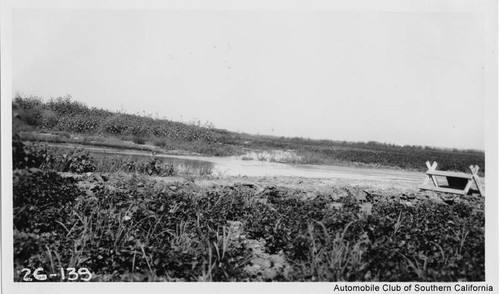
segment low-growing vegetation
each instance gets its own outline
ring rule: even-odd
[[[89,107],[68,97],[53,99],[46,102],[39,98],[18,96],[13,100],[14,121],[23,125],[22,129],[40,132],[47,132],[51,134],[47,136],[34,136],[27,132],[23,132],[23,140],[32,140],[62,142],[72,142],[81,144],[149,150],[149,146],[161,148],[166,151],[181,150],[212,156],[244,155],[244,150],[253,150],[260,154],[277,150],[287,150],[295,156],[276,158],[280,162],[310,164],[348,164],[352,163],[378,167],[393,167],[425,171],[425,161],[437,161],[440,169],[467,172],[470,165],[479,165],[480,175],[484,175],[485,160],[484,152],[471,150],[451,150],[417,146],[400,146],[375,142],[359,143],[351,142],[252,135],[233,132],[216,128],[210,123],[203,123],[199,121],[184,123],[142,115],[113,112],[106,110]],[[254,157],[247,154],[241,157],[248,160]],[[258,160],[266,160],[266,158],[256,156]],[[133,146],[123,142],[134,142]]]
[[[210,176],[213,172],[211,163],[198,163],[190,166],[185,164],[176,164],[170,163],[164,159],[153,156],[148,158],[140,157],[125,156],[106,154],[91,154],[83,148],[64,148],[50,147],[46,145],[32,144],[24,144],[18,138],[14,138],[13,143],[13,165],[14,169],[31,168],[37,168],[44,171],[69,172],[78,174],[92,172],[110,173],[115,172],[137,173],[152,176],[176,176],[180,175],[187,176]]]
[[[60,150],[37,149],[14,141],[13,203],[14,215],[14,267],[16,281],[22,281],[22,268],[44,268],[48,274],[55,273],[46,281],[60,281],[59,268],[89,268],[95,281],[485,281],[484,201],[474,196],[447,202],[419,193],[413,195],[371,194],[354,187],[337,187],[328,193],[312,195],[298,189],[275,186],[260,187],[254,184],[200,186],[189,180],[166,182],[147,171],[117,168],[110,173],[100,173],[98,159],[76,150],[61,159]]]

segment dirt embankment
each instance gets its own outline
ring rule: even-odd
[[[328,197],[333,203],[345,197],[355,197],[358,202],[369,203],[383,201],[395,201],[408,206],[427,200],[442,204],[448,204],[460,202],[473,206],[480,209],[484,209],[484,198],[477,193],[471,193],[465,196],[421,190],[413,184],[396,182],[391,184],[373,181],[356,181],[341,179],[320,179],[297,177],[255,177],[239,176],[215,178],[165,177],[147,177],[152,181],[169,184],[173,190],[183,187],[189,186],[197,191],[230,189],[242,186],[251,189],[256,196],[266,194],[272,191],[292,197],[298,197],[304,200],[313,199],[317,197]],[[82,182],[101,182],[105,179],[111,178],[122,179],[122,174],[106,174],[102,177],[98,174],[88,176],[76,175],[67,173],[66,176],[87,179]]]

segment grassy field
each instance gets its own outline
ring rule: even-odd
[[[312,194],[299,188],[291,188],[275,185],[276,179],[266,182],[243,182],[239,178],[208,186],[197,184],[200,179],[211,177],[210,170],[192,171],[188,176],[175,166],[167,165],[153,156],[149,159],[119,158],[103,159],[79,149],[70,150],[44,147],[37,144],[26,145],[16,139],[13,144],[14,260],[15,280],[21,282],[26,273],[22,269],[43,268],[48,281],[68,281],[59,273],[61,268],[88,269],[92,274],[92,281],[483,281],[485,276],[484,198],[473,195],[452,199],[433,193],[396,193],[392,190],[373,193],[351,186],[333,186],[321,193]],[[177,175],[184,175],[177,181],[164,180]]]
[[[221,156],[238,155],[245,159],[252,159],[245,153],[252,152],[290,152],[293,156],[279,158],[282,162],[308,164],[359,164],[376,167],[387,167],[418,170],[426,170],[425,161],[435,161],[439,163],[439,169],[469,172],[468,167],[477,164],[480,168],[480,174],[484,175],[485,160],[484,152],[469,150],[448,150],[417,146],[399,146],[374,142],[353,142],[322,140],[312,140],[304,138],[291,138],[243,134],[215,128],[212,124],[198,122],[184,123],[147,116],[113,112],[102,109],[93,108],[72,100],[68,97],[53,99],[45,102],[35,97],[16,97],[13,102],[14,122],[22,139],[36,141],[69,142],[87,145],[146,150],[156,149],[171,152],[178,150],[211,156]]]

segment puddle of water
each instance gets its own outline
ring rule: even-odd
[[[160,159],[163,163],[174,166],[181,175],[184,174],[200,175],[209,174],[213,171],[214,167],[213,163],[207,161],[192,159],[187,159],[172,157],[168,157],[160,156],[156,155],[155,157]],[[130,153],[124,152],[118,152],[103,150],[87,150],[92,153],[99,156],[114,157],[120,157],[129,160],[148,160],[152,158],[151,154]]]
[[[390,182],[395,181],[416,184],[421,184],[425,176],[423,173],[413,172],[398,170],[366,168],[341,166],[301,165],[294,165],[270,162],[250,160],[242,160],[238,157],[208,157],[186,156],[168,155],[158,154],[155,156],[167,162],[177,165],[183,164],[195,168],[205,165],[210,165],[216,173],[228,176],[247,176],[251,177],[266,176],[272,177],[277,176],[303,177],[310,178],[325,178],[329,179],[333,178],[351,180],[359,180],[382,181]],[[104,154],[119,154],[137,157],[149,157],[152,155],[137,152],[117,151],[98,151],[89,149],[89,151]]]
[[[313,178],[334,179],[360,181],[380,182],[388,184],[410,184],[413,186],[418,186],[422,184],[426,176],[424,172],[419,172],[389,169],[383,168],[369,168],[342,166],[302,165],[294,165],[281,163],[250,160],[242,160],[241,157],[212,157],[172,155],[156,154],[155,156],[162,159],[166,163],[172,164],[177,167],[194,170],[206,169],[210,168],[217,174],[229,176],[244,176],[255,177],[266,176],[270,177],[281,176]],[[101,148],[87,147],[88,152],[103,154],[129,156],[133,158],[150,158],[152,154],[139,152],[107,149]],[[483,188],[484,186],[484,178],[480,178]]]

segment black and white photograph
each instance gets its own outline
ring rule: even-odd
[[[431,1],[218,1],[2,1],[1,87],[2,141],[2,286],[16,293],[71,293],[73,286],[83,293],[114,289],[133,293],[147,289],[162,292],[297,293],[301,292],[498,293],[498,1],[441,0]]]

